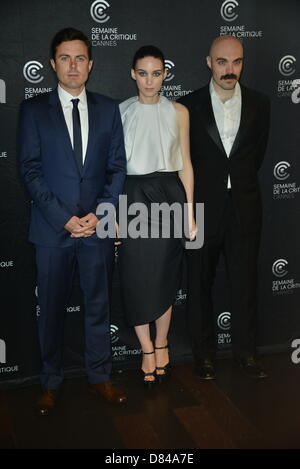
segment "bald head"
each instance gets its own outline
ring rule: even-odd
[[[242,52],[243,55],[243,46],[240,40],[233,36],[227,35],[223,35],[225,36],[219,36],[214,39],[210,47],[209,54],[209,56],[213,56],[218,49],[223,46],[227,48],[233,48],[231,47],[239,48]]]
[[[234,91],[236,83],[239,80],[243,65],[243,46],[239,40],[232,36],[219,36],[212,43],[209,54],[206,59],[208,67],[211,69],[213,84],[217,93],[219,94],[222,100],[230,99]]]

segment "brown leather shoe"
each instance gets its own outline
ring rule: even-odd
[[[122,404],[126,402],[127,398],[126,394],[117,387],[113,385],[111,381],[107,381],[95,384],[90,384],[90,388],[92,392],[99,396],[104,398],[107,402],[115,404]]]
[[[38,415],[41,416],[48,416],[54,408],[56,406],[58,397],[58,390],[56,390],[46,389],[41,396],[40,396],[35,405],[35,409]]]

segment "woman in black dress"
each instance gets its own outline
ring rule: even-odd
[[[137,212],[128,217],[128,236],[123,239],[119,251],[119,266],[121,287],[127,322],[134,327],[143,352],[142,370],[144,375],[144,382],[149,388],[157,381],[161,382],[169,370],[168,334],[174,298],[180,285],[183,250],[183,234],[181,239],[174,236],[176,217],[167,217],[165,211],[162,215],[151,213],[153,206],[164,203],[168,208],[174,203],[182,209],[186,201],[193,204],[193,171],[190,159],[189,146],[189,114],[184,106],[158,95],[167,73],[162,52],[154,46],[144,46],[137,51],[133,60],[131,75],[136,82],[139,95],[120,103],[120,109],[123,123],[127,161],[127,176],[125,186],[128,207],[138,208]],[[194,239],[196,230],[192,210],[189,210],[189,238]],[[150,325],[155,322],[156,332],[154,345],[150,335]],[[161,232],[168,224],[170,219],[171,223],[170,236],[165,237]],[[148,238],[136,234],[137,224],[141,231],[148,232]],[[139,224],[133,221],[136,214],[139,214]],[[153,237],[153,230],[159,230],[159,236]],[[144,204],[132,206],[133,203]]]

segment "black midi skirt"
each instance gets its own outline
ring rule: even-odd
[[[137,223],[137,215],[127,215],[128,236],[121,238],[122,243],[118,249],[118,262],[121,290],[127,323],[132,326],[147,324],[157,319],[172,305],[181,281],[182,259],[184,247],[183,236],[178,238],[178,233],[183,232],[183,228],[178,226],[178,218],[173,216],[173,211],[169,218],[151,211],[152,204],[159,204],[166,203],[170,205],[177,201],[177,209],[180,204],[182,212],[186,199],[184,187],[176,172],[157,172],[139,176],[127,176],[124,191],[127,196],[128,209],[131,204],[138,202],[143,204],[143,212],[136,212],[141,223]],[[142,236],[138,237],[135,229],[139,229],[144,235],[148,228],[148,239]],[[170,219],[170,236],[166,237],[163,231],[169,223]],[[175,224],[177,228],[177,234],[174,234]],[[150,237],[154,230],[156,237]],[[134,239],[132,236],[132,228],[134,228]]]

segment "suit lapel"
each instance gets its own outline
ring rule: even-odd
[[[248,123],[250,122],[253,111],[253,106],[251,105],[251,101],[248,94],[246,89],[241,86],[241,97],[242,101],[241,112],[241,116],[239,128],[230,153],[229,158],[233,157],[238,154],[238,150],[243,140],[248,128]]]
[[[57,88],[51,93],[49,95],[50,115],[55,131],[56,137],[60,144],[60,146],[65,153],[68,158],[73,162],[76,168],[80,171],[75,160],[74,154],[66,122],[64,116],[62,108],[58,95]]]
[[[86,92],[87,96],[88,114],[89,126],[88,141],[83,170],[85,172],[89,164],[92,160],[94,146],[96,141],[97,129],[99,129],[99,117],[97,114],[97,103],[92,93]]]
[[[222,143],[216,123],[213,111],[209,89],[209,86],[206,86],[204,97],[199,107],[200,115],[207,132],[210,136],[219,149],[224,155],[227,158],[226,152]]]
[[[223,154],[226,159],[228,158],[221,140],[214,116],[210,95],[209,89],[209,85],[207,85],[204,96],[199,107],[199,111],[205,127],[208,133]],[[247,132],[248,124],[251,119],[253,112],[253,108],[250,97],[245,88],[241,86],[241,93],[242,101],[241,112],[241,116],[239,128],[230,153],[229,158],[234,157],[238,154],[238,150]],[[203,112],[200,111],[202,105],[203,107]]]

